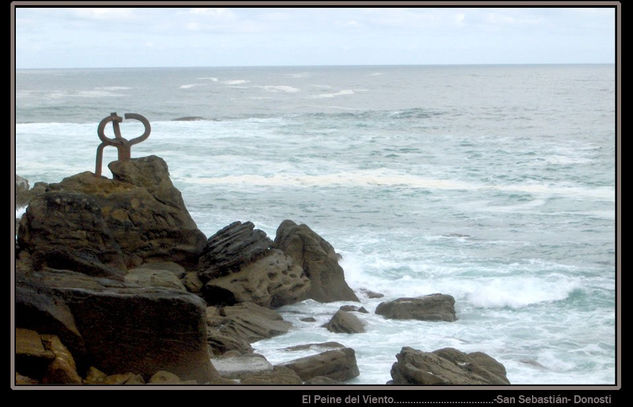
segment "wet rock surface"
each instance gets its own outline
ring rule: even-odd
[[[443,294],[433,294],[415,298],[400,298],[393,301],[380,303],[374,312],[390,319],[414,319],[428,321],[447,321],[451,322],[457,320],[454,305],[455,301],[452,296]]]
[[[397,362],[392,366],[391,375],[393,379],[389,384],[428,385],[509,385],[510,383],[506,376],[505,366],[483,352],[465,353],[453,348],[445,348],[430,352],[424,352],[408,347],[403,347],[396,356]]]
[[[298,225],[290,220],[285,220],[279,225],[274,242],[274,247],[281,250],[293,259],[296,264],[302,267],[311,283],[308,297],[320,302],[345,301],[359,301],[357,297],[347,284],[344,278],[344,271],[338,263],[339,257],[332,246],[324,239],[313,231],[306,225]]]

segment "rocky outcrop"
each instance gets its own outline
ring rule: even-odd
[[[392,367],[391,371],[392,381],[387,384],[406,385],[509,385],[510,383],[506,376],[506,371],[503,365],[491,357],[482,352],[465,353],[452,348],[446,348],[430,352],[424,352],[408,347],[403,347],[400,353],[396,355],[397,361]]]
[[[330,331],[336,333],[360,333],[365,332],[364,324],[360,319],[350,312],[339,310],[334,315],[330,321],[323,326]]]
[[[296,264],[302,267],[311,283],[308,297],[320,302],[345,301],[359,301],[355,294],[347,284],[344,278],[344,272],[338,263],[338,256],[331,245],[307,226],[297,224],[289,220],[285,220],[278,226],[274,243],[274,247],[281,250],[293,259]]]
[[[16,208],[27,206],[32,199],[37,196],[42,194],[47,188],[48,184],[41,182],[36,182],[32,188],[30,188],[29,181],[26,179],[16,174],[15,199]]]
[[[210,280],[231,274],[240,270],[242,266],[247,265],[266,255],[270,250],[272,242],[263,231],[254,228],[252,221],[243,223],[238,221],[231,224],[222,229],[209,238],[199,258],[198,267],[200,279],[205,283]]]
[[[293,324],[286,321],[275,311],[250,303],[241,303],[233,306],[217,307],[208,307],[206,319],[209,345],[213,354],[217,355],[225,353],[231,350],[236,350],[243,354],[252,351],[250,343],[263,339],[286,333]]]
[[[292,370],[305,382],[320,376],[327,377],[337,382],[344,382],[353,378],[359,375],[359,373],[354,350],[346,347],[326,351],[318,354],[297,359],[278,365]]]
[[[292,259],[279,250],[271,248],[272,242],[263,231],[255,229],[252,222],[234,222],[210,237],[199,260],[198,269],[198,278],[205,283],[200,292],[209,305],[231,305],[242,302],[250,302],[267,307],[276,307],[300,301],[306,298],[311,283],[300,266],[294,263]]]
[[[76,272],[49,269],[42,272],[34,272],[31,277],[31,287],[45,287],[65,303],[72,314],[75,326],[85,346],[86,355],[81,362],[85,366],[93,366],[108,373],[131,372],[135,374],[150,375],[159,370],[168,370],[185,379],[192,379],[204,384],[218,377],[209,361],[206,326],[204,315],[206,306],[203,300],[193,294],[160,288],[147,288],[109,279],[92,277]]]
[[[59,183],[49,185],[45,192],[32,199],[20,222],[18,233],[19,248],[31,253],[36,270],[46,266],[77,271],[96,276],[122,279],[122,271],[150,261],[173,261],[183,265],[196,264],[206,240],[187,211],[180,193],[171,182],[166,164],[160,157],[151,156],[110,163],[109,167],[113,174],[113,180],[86,172],[66,178]]]
[[[202,294],[208,304],[251,302],[266,307],[276,307],[297,302],[305,299],[310,286],[310,281],[299,266],[295,265],[291,259],[279,250],[273,249],[264,257],[243,267],[238,271],[229,275],[208,281],[202,290]]]
[[[400,298],[393,301],[380,303],[374,312],[390,319],[412,319],[428,321],[456,321],[456,316],[454,306],[455,301],[452,296],[443,294],[433,294],[415,298]]]

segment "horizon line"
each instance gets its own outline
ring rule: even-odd
[[[521,63],[456,63],[402,64],[330,64],[308,65],[191,65],[181,66],[175,65],[171,66],[167,65],[143,66],[103,66],[99,67],[93,66],[61,67],[14,67],[15,71],[24,70],[45,70],[68,69],[171,69],[178,68],[182,69],[201,68],[316,68],[339,67],[401,67],[406,66],[410,67],[433,66],[514,66],[537,65],[615,65],[615,62],[525,62]]]

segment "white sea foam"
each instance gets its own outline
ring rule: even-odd
[[[222,84],[229,85],[238,85],[245,84],[250,82],[250,80],[238,79],[234,79],[236,80],[225,80],[221,82]]]
[[[279,92],[286,93],[295,93],[300,91],[300,89],[291,86],[283,85],[264,85],[262,86],[256,86],[254,87],[260,88],[268,92],[279,93]]]
[[[216,77],[200,77],[196,79],[203,80],[209,80],[213,82],[217,82],[220,80]]]
[[[324,93],[316,95],[310,96],[313,98],[319,98],[317,99],[326,98],[332,98],[340,96],[351,95],[355,93],[354,90],[350,89],[344,89],[346,90],[341,90],[336,92],[328,93]]]
[[[483,184],[451,179],[436,179],[413,175],[402,174],[379,170],[361,170],[353,172],[344,172],[318,175],[292,174],[278,174],[271,176],[249,174],[220,177],[200,177],[189,181],[201,184],[233,184],[271,186],[331,186],[335,185],[369,187],[394,187],[398,186],[413,188],[445,190],[484,191],[519,192],[540,195],[559,195],[572,197],[597,199],[609,201],[614,200],[614,189],[607,187],[588,188],[584,187],[560,185],[530,184]],[[542,205],[543,200],[537,200],[533,202],[520,205],[530,207]]]
[[[184,84],[178,87],[181,89],[189,89],[199,85],[196,84]]]

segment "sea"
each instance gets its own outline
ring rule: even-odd
[[[318,303],[312,299],[277,309],[293,326],[289,333],[253,343],[254,350],[275,364],[317,352],[314,348],[294,352],[284,349],[292,345],[336,341],[355,350],[360,375],[346,384],[384,384],[391,380],[390,368],[404,345],[426,352],[450,346],[464,352],[486,352],[504,365],[511,384],[562,385],[614,384],[616,379],[616,120],[615,65],[466,65],[458,66],[344,66],[73,69],[16,70],[15,170],[32,185],[36,182],[53,183],[80,172],[95,171],[98,123],[110,114],[138,113],[151,123],[150,137],[132,147],[132,157],[155,155],[162,157],[197,226],[208,237],[233,221],[250,221],[274,239],[277,227],[286,219],[307,225],[336,248],[347,282],[369,312],[356,314],[366,323],[366,333],[349,334],[333,333],[322,327],[339,307],[353,302]],[[386,319],[373,312],[380,302],[435,293],[454,296],[457,322],[434,322]],[[144,133],[140,121],[129,119],[121,123],[121,135],[129,140]],[[118,159],[115,147],[105,147],[103,176],[112,177],[106,163]],[[384,294],[383,298],[369,298],[363,289]],[[114,137],[109,123],[105,136]],[[17,208],[19,218],[26,208]]]

